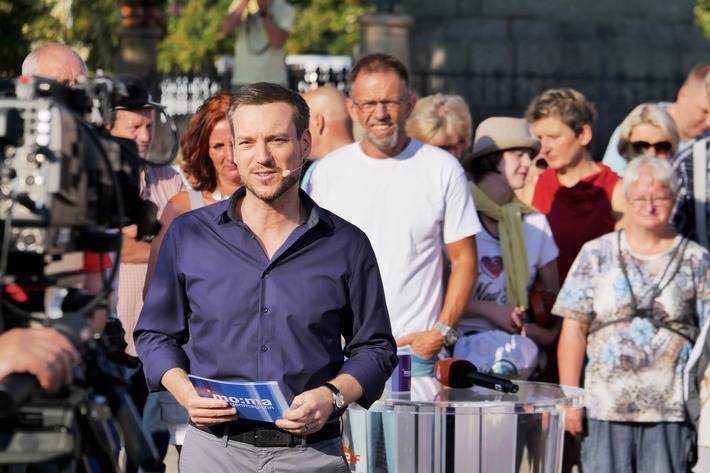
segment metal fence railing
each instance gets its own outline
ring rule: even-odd
[[[208,98],[223,91],[228,90],[231,76],[231,70],[229,58],[221,58],[216,72],[209,74],[193,74],[167,75],[162,78],[159,84],[161,96],[161,104],[165,106],[170,115],[176,117],[182,117],[194,114],[198,107]],[[289,76],[289,87],[301,93],[321,86],[328,85],[334,86],[344,91],[347,85],[347,76],[352,64],[352,58],[347,56],[307,55],[289,55],[286,59]]]

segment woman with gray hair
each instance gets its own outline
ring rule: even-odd
[[[620,125],[620,131],[618,147],[618,151],[627,162],[634,158],[644,155],[667,159],[677,154],[680,138],[674,121],[664,108],[654,103],[643,103],[633,109]]]
[[[622,231],[610,233],[584,244],[565,281],[551,312],[564,318],[559,344],[558,359],[561,384],[579,386],[586,352],[587,362],[584,373],[587,434],[583,440],[582,466],[585,472],[615,472],[688,471],[688,458],[692,448],[692,428],[687,421],[683,376],[693,345],[710,312],[710,255],[703,247],[677,234],[668,223],[677,188],[676,178],[668,161],[643,156],[630,161],[624,180],[624,196],[628,204],[626,227]],[[583,413],[578,410],[566,413],[566,429],[573,434],[581,433]]]
[[[461,160],[466,150],[470,147],[473,132],[471,115],[467,104],[461,96],[455,95],[443,95],[438,93],[418,100],[406,124],[406,131],[408,135],[424,143],[439,147]]]

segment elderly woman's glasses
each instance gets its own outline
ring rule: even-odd
[[[646,205],[650,203],[654,207],[665,207],[669,206],[673,198],[669,196],[652,196],[650,197],[638,197],[628,200],[631,206],[636,209],[643,209]]]
[[[669,154],[673,145],[668,141],[663,141],[655,143],[649,143],[645,141],[636,141],[631,143],[632,148],[636,154],[641,155],[645,154],[651,148],[655,149],[656,154]]]

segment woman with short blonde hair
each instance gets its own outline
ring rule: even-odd
[[[408,135],[427,144],[442,148],[460,160],[465,152],[470,147],[473,132],[472,119],[468,105],[462,97],[457,95],[445,95],[438,93],[418,100],[407,122],[406,131]]]

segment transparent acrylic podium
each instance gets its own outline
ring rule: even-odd
[[[583,389],[544,383],[516,381],[520,388],[517,394],[505,394],[484,388],[452,389],[442,386],[433,378],[412,378],[412,393],[386,393],[367,411],[356,405],[351,405],[344,415],[344,442],[349,465],[353,472],[439,473],[557,473],[561,469],[565,411],[583,406]]]

